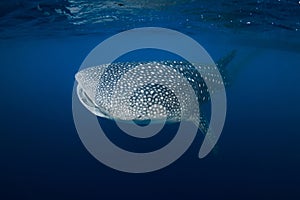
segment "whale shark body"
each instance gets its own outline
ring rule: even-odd
[[[199,114],[199,111],[202,105],[210,100],[210,95],[219,89],[221,85],[226,84],[226,66],[233,58],[236,52],[231,52],[230,54],[219,61],[216,66],[210,66],[198,64],[192,64],[185,61],[162,61],[140,62],[129,62],[105,64],[84,69],[78,72],[75,76],[78,83],[77,90],[77,94],[82,104],[91,112],[97,116],[114,120],[131,121],[139,121],[141,122],[149,120],[158,121],[165,120],[168,122],[179,122],[183,120],[194,122],[198,126],[202,133],[206,133],[208,125],[205,115],[203,113]],[[218,68],[219,74],[212,73]]]

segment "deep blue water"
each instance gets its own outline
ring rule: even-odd
[[[128,199],[291,199],[300,199],[300,133],[299,129],[300,115],[300,39],[300,3],[296,1],[207,1],[146,1],[142,4],[138,1],[71,1],[0,1],[0,19],[1,113],[0,150],[0,199],[105,199],[119,198]],[[143,174],[130,174],[116,171],[105,166],[91,156],[81,142],[77,134],[72,115],[72,92],[75,74],[88,53],[103,40],[121,31],[144,26],[156,26],[174,29],[188,35],[203,45],[215,61],[233,50],[237,51],[236,56],[228,67],[232,77],[231,83],[227,90],[227,116],[224,129],[215,151],[203,159],[197,157],[202,136],[198,136],[185,154],[178,160],[166,168],[155,172]],[[149,55],[138,52],[130,58],[149,60]],[[111,133],[119,131],[112,125]],[[154,54],[160,59],[164,56]]]

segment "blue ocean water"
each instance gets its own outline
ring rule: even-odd
[[[0,2],[0,64],[2,73],[1,81],[1,128],[0,195],[1,199],[109,199],[113,198],[179,199],[300,199],[300,133],[298,127],[300,119],[300,83],[300,2],[289,0],[229,1],[187,0],[178,1],[162,0],[145,1],[127,0],[114,1],[62,0],[53,1],[47,0],[13,0]],[[227,95],[227,115],[224,129],[215,150],[202,160],[197,157],[202,138],[200,134],[185,154],[170,166],[155,172],[143,174],[130,174],[116,171],[100,163],[89,154],[79,139],[73,120],[72,111],[72,92],[75,74],[86,56],[93,48],[108,37],[128,29],[147,26],[170,28],[188,35],[200,43],[216,61],[236,49],[236,56],[228,66],[231,78],[230,86],[226,89]],[[149,54],[141,51],[128,56],[133,59],[149,60]],[[167,55],[154,54],[156,58],[162,59]],[[111,127],[111,133],[117,132],[117,128]]]

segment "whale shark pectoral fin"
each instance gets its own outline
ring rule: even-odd
[[[205,115],[201,113],[200,116],[200,118],[198,117],[193,120],[192,120],[195,125],[199,127],[198,128],[204,136],[204,139],[199,151],[198,156],[200,159],[206,156],[210,151],[214,151],[216,146],[215,147],[216,139],[213,134],[208,132],[209,130],[209,122],[205,116]]]
[[[208,120],[207,119],[203,113],[201,113],[200,116],[192,117],[192,120],[191,120],[198,128],[204,136],[205,136],[208,130],[209,124]]]
[[[209,122],[208,121],[204,115],[204,114],[201,113],[200,116],[199,123],[198,127],[202,134],[205,135],[207,132],[209,126]]]

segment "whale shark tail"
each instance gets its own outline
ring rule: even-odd
[[[229,65],[236,55],[237,50],[233,50],[230,52],[225,56],[219,59],[216,63],[217,68],[218,68],[223,79],[223,81],[225,86],[229,86],[232,83],[233,75],[232,73],[228,72],[229,71],[227,66]]]

